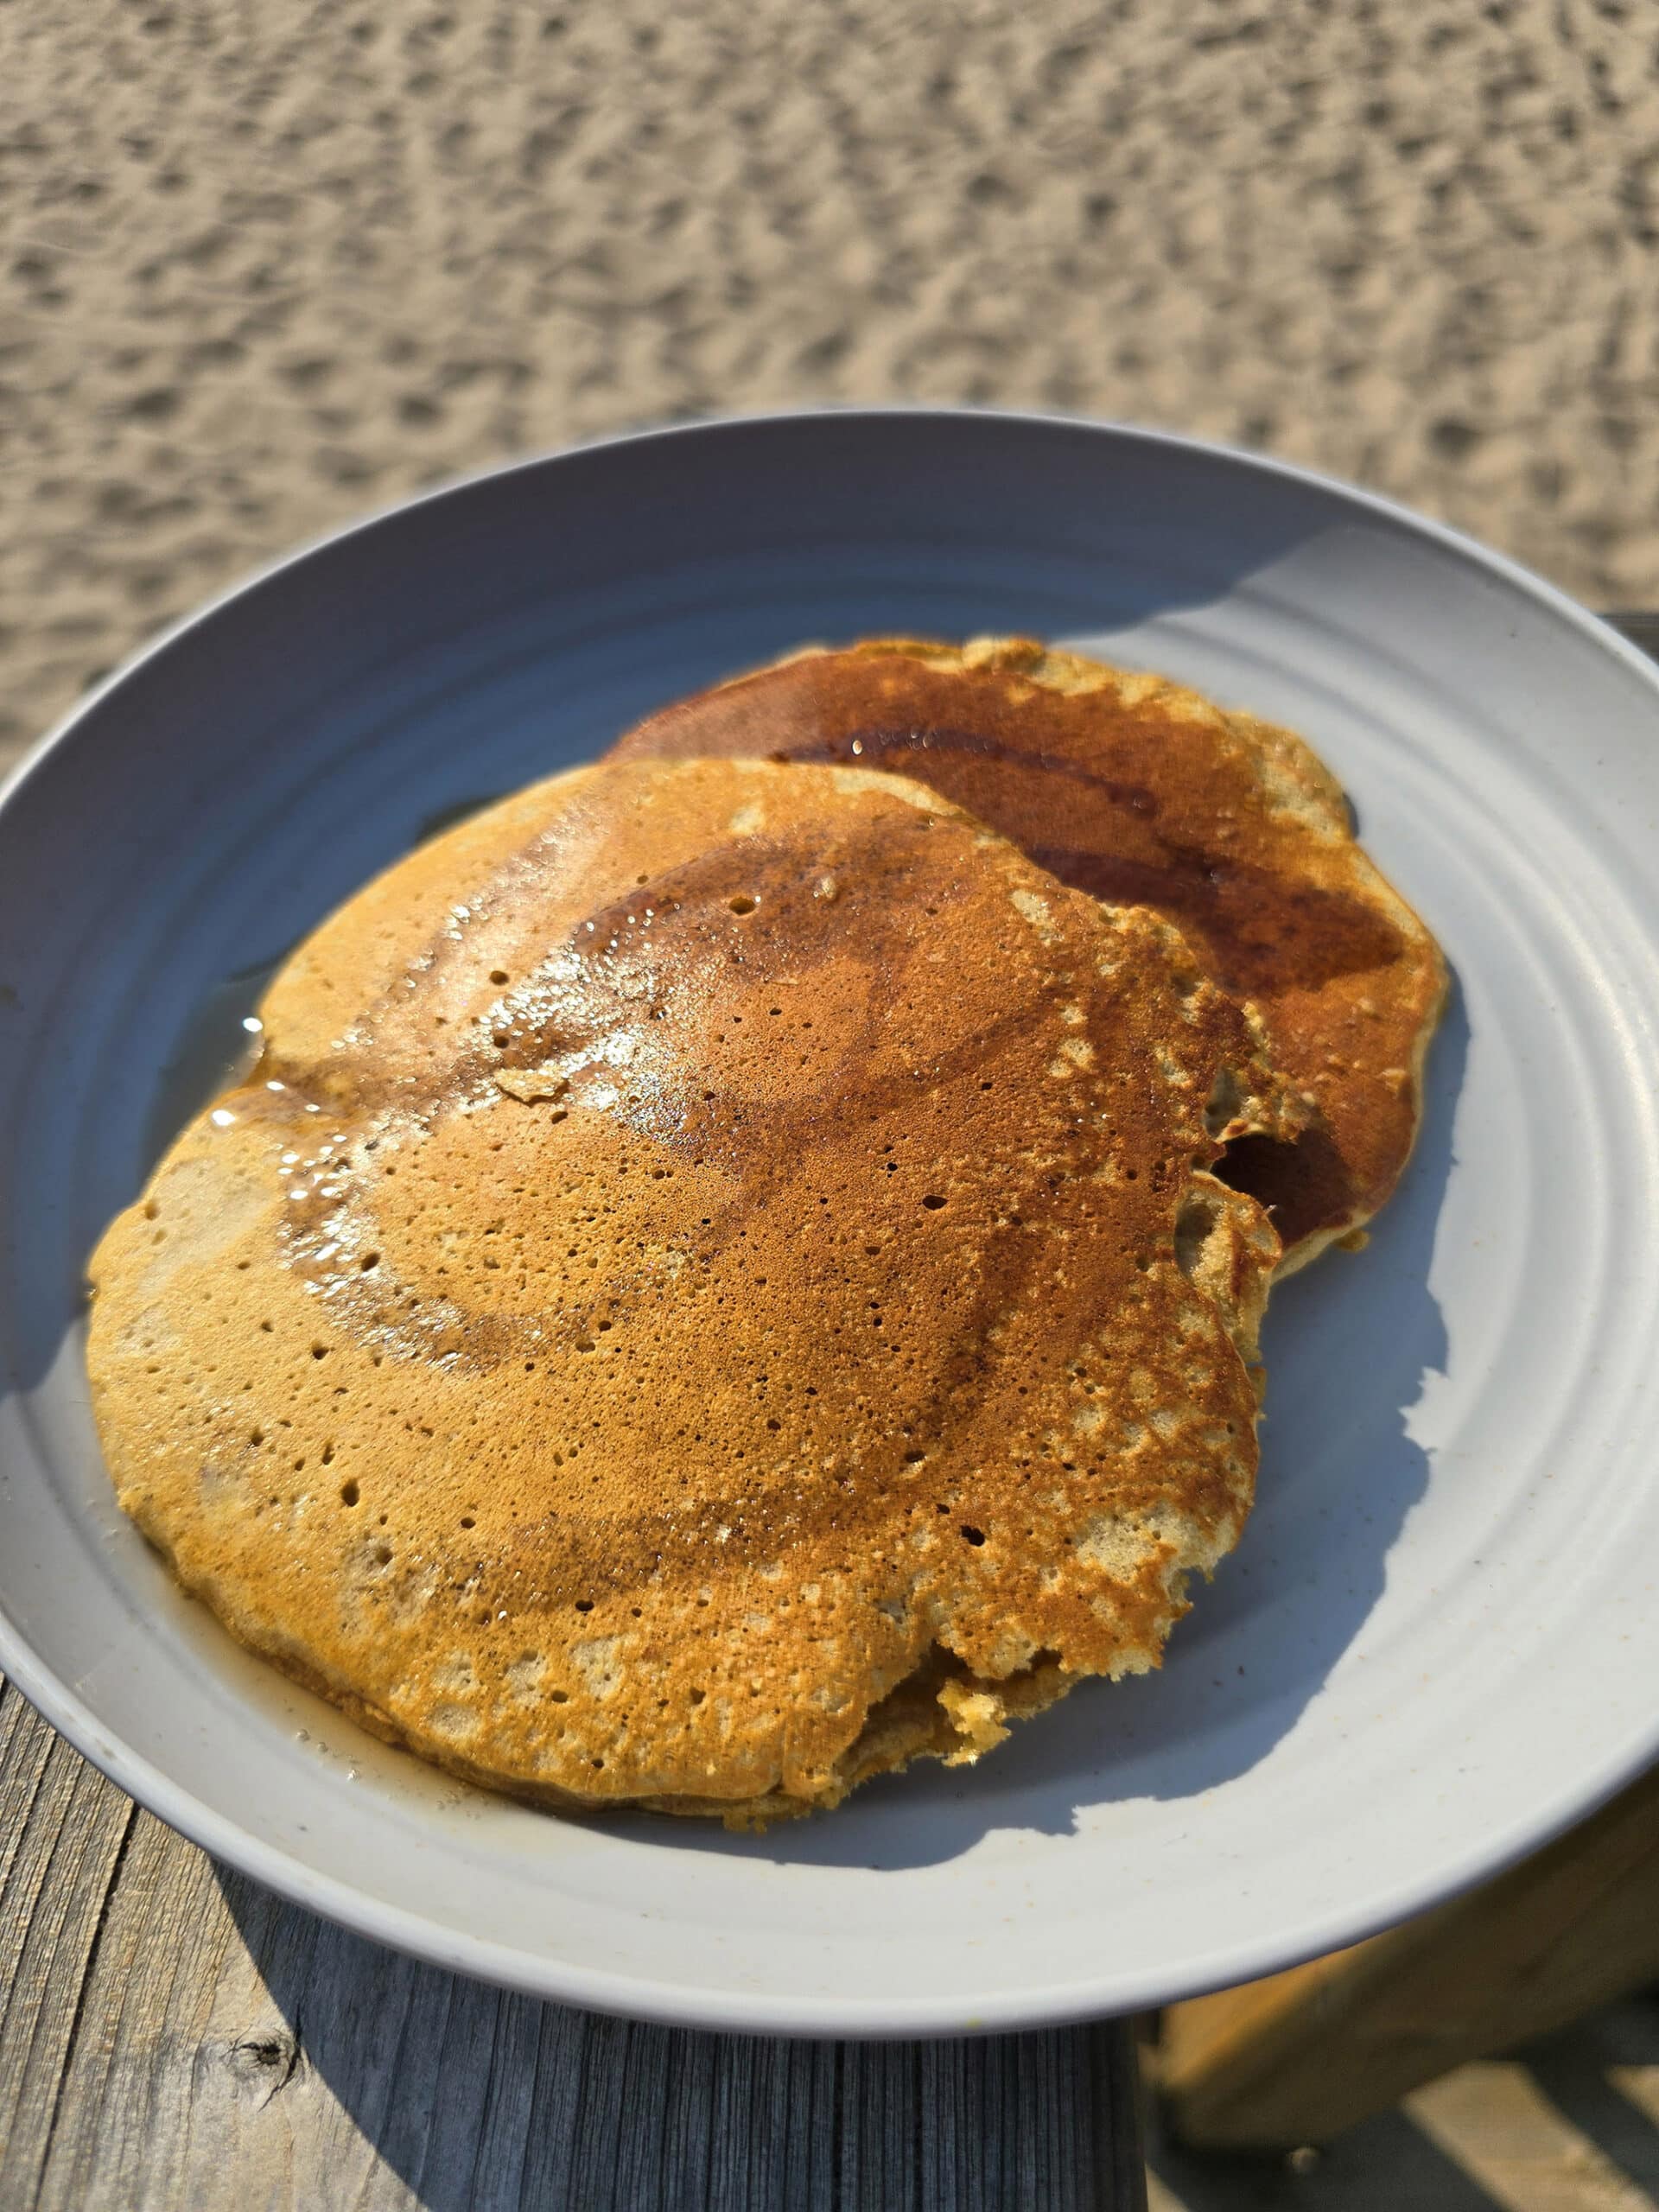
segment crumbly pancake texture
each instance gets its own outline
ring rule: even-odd
[[[1151,675],[1132,674],[1017,638],[976,640],[962,648],[910,639],[872,640],[842,651],[811,651],[666,708],[623,738],[615,758],[756,755],[798,761],[861,760],[923,780],[1000,830],[1065,883],[1109,901],[1148,905],[1179,926],[1215,980],[1261,1010],[1276,1059],[1318,1114],[1293,1147],[1256,1138],[1234,1147],[1222,1173],[1271,1207],[1290,1271],[1370,1218],[1387,1200],[1409,1154],[1420,1116],[1422,1061],[1446,993],[1444,968],[1433,938],[1359,849],[1341,787],[1300,738]]]
[[[292,958],[266,995],[262,1065],[190,1127],[97,1251],[89,1360],[99,1424],[123,1506],[236,1635],[379,1732],[471,1779],[567,1808],[638,1802],[748,1822],[837,1801],[855,1781],[922,1753],[969,1758],[1079,1677],[1155,1665],[1192,1570],[1208,1571],[1237,1539],[1256,1463],[1255,1325],[1280,1245],[1262,1209],[1207,1173],[1227,1134],[1294,1123],[1251,1018],[1211,985],[1166,923],[1071,892],[921,784],[855,768],[647,760],[574,772],[504,802],[409,857],[346,905]]]

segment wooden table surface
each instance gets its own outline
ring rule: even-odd
[[[221,1866],[123,1796],[6,1687],[0,1687],[0,2207],[6,2212],[1142,2212],[1145,2190],[1132,2041],[1124,2024],[970,2041],[873,2044],[770,2041],[670,2031],[569,2011],[438,1971],[334,1928]]]

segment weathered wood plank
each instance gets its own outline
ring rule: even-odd
[[[0,1689],[0,2204],[15,2212],[1141,2212],[1144,2191],[1128,2034],[1115,2026],[972,2042],[874,2045],[788,2043],[676,2032],[574,2012],[435,1971],[320,1922],[214,1864],[105,1783],[10,1689]]]
[[[133,1827],[136,1810],[49,1734],[20,1697],[0,1689],[0,2202],[30,2201],[64,2094],[66,2063],[83,2023],[85,1996],[104,1923],[104,1908]]]

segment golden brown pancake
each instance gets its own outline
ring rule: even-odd
[[[667,707],[621,739],[612,758],[755,755],[798,761],[859,760],[923,780],[1002,832],[1064,883],[1109,901],[1147,905],[1176,923],[1224,989],[1256,1005],[1266,1022],[1275,1061],[1318,1111],[1317,1121],[1293,1147],[1251,1137],[1232,1149],[1222,1173],[1271,1207],[1290,1271],[1370,1218],[1387,1200],[1409,1154],[1420,1115],[1422,1061],[1445,996],[1444,967],[1432,937],[1359,849],[1339,785],[1299,737],[1152,676],[1130,674],[1017,638],[978,640],[961,648],[910,639],[872,640],[842,651],[811,651]]]
[[[400,862],[320,927],[270,988],[260,1067],[190,1127],[97,1250],[89,1362],[99,1424],[122,1504],[236,1635],[382,1733],[471,1779],[563,1808],[643,1803],[754,1820],[837,1801],[856,1780],[922,1752],[970,1758],[1078,1677],[1154,1665],[1192,1569],[1209,1570],[1239,1535],[1255,1470],[1255,1327],[1280,1246],[1261,1208],[1205,1173],[1229,1134],[1292,1123],[1250,1018],[1207,982],[1166,923],[1071,892],[934,791],[861,769],[644,761],[574,772],[496,806]]]

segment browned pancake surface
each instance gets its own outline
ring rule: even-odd
[[[378,1729],[468,1777],[564,1806],[638,1801],[757,1817],[836,1800],[855,1780],[921,1751],[969,1757],[1077,1676],[1149,1666],[1184,1606],[1183,1578],[1229,1549],[1249,1508],[1255,1460],[1253,1331],[1279,1247],[1259,1208],[1205,1173],[1230,1129],[1287,1125],[1256,1033],[1163,922],[1071,893],[936,794],[899,779],[835,768],[645,761],[574,772],[506,802],[405,860],[322,925],[271,987],[261,1067],[189,1128],[96,1254],[90,1364],[99,1427],[123,1504],[237,1634]]]
[[[798,761],[858,760],[923,780],[999,830],[1063,882],[1105,900],[1148,905],[1178,924],[1217,981],[1262,1011],[1278,1064],[1319,1109],[1319,1123],[1292,1147],[1252,1140],[1235,1149],[1224,1172],[1271,1206],[1292,1267],[1371,1216],[1387,1199],[1411,1148],[1419,1115],[1421,1059],[1444,995],[1444,971],[1432,938],[1355,843],[1341,790],[1306,745],[1289,733],[1215,706],[1174,685],[1014,639],[979,641],[963,649],[908,640],[872,641],[844,651],[809,652],[667,707],[621,740],[613,758],[753,755]]]

